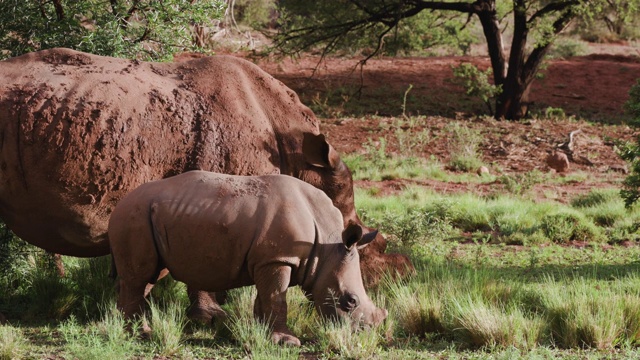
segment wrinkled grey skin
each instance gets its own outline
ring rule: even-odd
[[[368,325],[378,324],[386,318],[387,311],[376,307],[367,295],[363,285],[357,248],[373,240],[375,233],[368,234],[363,239],[361,226],[351,222],[344,228],[342,215],[325,193],[306,183],[292,177],[280,175],[249,177],[236,176],[200,171],[192,171],[177,176],[144,184],[125,196],[116,206],[109,221],[108,232],[112,253],[119,278],[118,306],[128,319],[140,314],[144,305],[144,297],[162,269],[168,269],[174,278],[195,289],[214,292],[255,284],[258,291],[254,311],[257,318],[272,321],[274,342],[300,346],[299,341],[286,326],[287,307],[286,300],[287,287],[298,286],[312,299],[318,312],[325,317],[346,317],[357,323]]]

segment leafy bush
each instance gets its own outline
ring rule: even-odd
[[[632,86],[629,92],[629,100],[625,103],[624,108],[627,113],[633,117],[635,126],[640,125],[640,79],[638,79],[635,85]]]
[[[462,63],[457,67],[453,68],[454,82],[461,86],[465,89],[467,95],[479,98],[486,104],[490,115],[494,115],[494,111],[492,107],[492,102],[502,90],[501,86],[497,86],[491,83],[489,80],[492,74],[492,68],[482,71],[472,64],[468,63]]]
[[[625,204],[627,208],[631,207],[640,197],[640,137],[638,137],[635,144],[626,143],[620,144],[619,155],[630,164],[630,174],[625,178],[621,192],[621,196],[625,200]],[[625,104],[625,109],[629,114],[633,116],[633,125],[640,126],[640,78],[629,92],[629,99]]]
[[[165,59],[175,52],[196,49],[192,39],[191,26],[195,24],[204,25],[215,19],[221,19],[225,4],[222,0],[207,1],[171,0],[167,1],[147,0],[125,0],[105,2],[96,0],[58,1],[43,2],[38,6],[31,3],[17,0],[3,0],[0,4],[0,58],[16,56],[29,52],[56,47],[65,47],[101,55],[135,58]]]
[[[573,240],[582,241],[599,241],[603,240],[603,235],[599,229],[592,223],[587,220],[582,214],[575,212],[570,212],[563,211],[546,215],[541,220],[541,227],[546,236],[554,242],[559,243],[566,243]]]

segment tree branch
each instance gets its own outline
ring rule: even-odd
[[[532,65],[542,62],[542,59],[547,53],[551,44],[550,42],[544,45],[534,48],[527,60],[524,67],[523,72],[523,78],[534,75],[531,73],[537,71],[537,67]],[[569,9],[557,19],[553,24],[553,33],[556,35],[563,31],[567,27],[571,21],[575,16],[574,12]]]
[[[573,1],[557,2],[551,2],[541,9],[535,12],[528,21],[528,23],[532,23],[539,18],[543,17],[549,13],[560,12],[570,8],[571,7],[580,4],[581,1],[577,0],[571,0]]]

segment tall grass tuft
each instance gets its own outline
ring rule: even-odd
[[[239,289],[235,289],[229,292],[229,300],[226,306],[228,317],[226,321],[226,325],[229,329],[234,339],[239,343],[246,353],[253,359],[298,359],[300,353],[300,349],[296,347],[288,347],[274,344],[271,338],[271,329],[269,325],[256,320],[253,315],[253,306],[256,295],[255,287],[244,287]]]
[[[8,325],[0,325],[0,360],[5,360],[20,359],[26,353],[27,341],[22,332],[18,329]]]
[[[352,326],[350,322],[341,320],[337,321],[326,321],[320,320],[317,324],[317,335],[320,348],[339,354],[342,358],[357,359],[366,359],[375,358],[383,339],[381,332],[382,328],[384,332],[384,324],[376,327],[372,327],[364,329],[357,329]]]
[[[465,342],[473,347],[506,348],[511,346],[522,349],[530,349],[536,346],[540,339],[542,332],[542,324],[540,320],[526,317],[518,307],[505,308],[489,304],[484,299],[467,297],[459,300],[454,298],[451,307],[451,329]]]
[[[292,332],[302,340],[306,338],[311,338],[315,331],[315,327],[319,318],[312,302],[308,300],[299,287],[293,287],[288,290],[287,294],[288,314],[287,323]]]
[[[64,351],[69,354],[72,358],[92,360],[90,359],[126,359],[134,357],[137,348],[137,344],[134,337],[126,329],[126,322],[123,316],[119,311],[115,309],[115,305],[112,303],[104,314],[103,319],[97,322],[93,322],[89,324],[82,324],[77,321],[76,317],[72,315],[71,317],[59,325],[58,329],[65,340]]]
[[[625,333],[625,328],[633,329],[637,327],[636,319],[631,323],[625,321],[625,309],[624,302],[625,298],[608,290],[600,291],[589,282],[584,280],[573,281],[565,287],[548,279],[546,283],[548,286],[544,300],[547,307],[546,314],[553,342],[564,348],[585,348],[608,349],[613,348],[621,342]]]
[[[389,281],[386,286],[390,301],[389,316],[394,318],[397,326],[402,335],[424,336],[428,333],[444,333],[445,329],[443,315],[443,303],[441,300],[444,294],[436,293],[426,286],[410,287],[406,284],[402,282],[395,282]]]
[[[76,310],[80,297],[75,288],[74,284],[69,277],[60,277],[55,271],[44,268],[40,268],[41,271],[34,271],[31,275],[31,285],[27,290],[26,296],[29,298],[29,307],[26,312],[28,318],[33,318],[43,316],[59,320],[66,318]]]
[[[111,268],[111,256],[103,256],[103,257],[83,259],[67,257],[64,257],[64,261],[67,272],[67,276],[71,282],[75,284],[75,290],[74,292],[77,296],[77,310],[73,313],[80,319],[90,320],[99,318],[104,313],[103,309],[105,305],[115,301],[116,297],[114,282],[109,276]]]
[[[453,171],[469,172],[476,171],[483,163],[479,156],[478,150],[482,140],[482,136],[477,130],[461,125],[460,122],[452,122],[445,127],[444,130],[448,139],[448,148],[450,156],[450,160],[448,166]]]
[[[158,303],[150,300],[151,326],[151,339],[161,356],[172,356],[177,354],[181,350],[183,334],[187,323],[184,307],[180,302],[167,302],[165,306],[161,307]]]

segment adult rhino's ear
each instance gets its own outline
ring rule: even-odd
[[[373,241],[377,237],[378,231],[379,230],[374,230],[364,235],[363,235],[360,241],[357,243],[358,249],[360,249],[364,247]]]
[[[340,157],[338,153],[326,140],[324,135],[322,134],[315,135],[315,134],[305,132],[303,135],[302,151],[306,162],[316,167],[329,168],[334,169],[340,164]]]
[[[363,235],[363,227],[351,220],[350,220],[346,228],[343,230],[342,235],[343,242],[346,248],[349,249],[356,244],[359,249],[364,247],[375,239],[379,231],[375,230]]]
[[[363,231],[361,226],[350,220],[348,224],[342,233],[342,239],[344,244],[347,249],[351,249],[353,245],[357,243],[362,239],[362,235]]]

